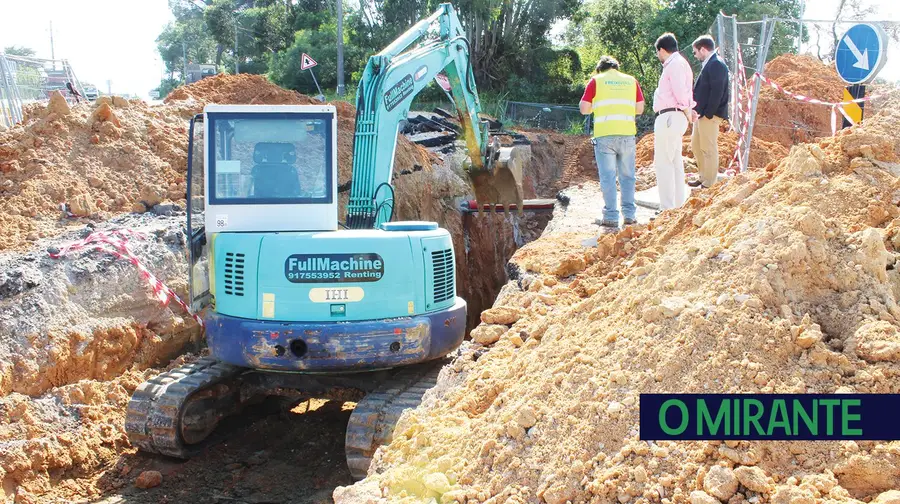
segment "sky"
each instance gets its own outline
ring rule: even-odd
[[[166,0],[84,0],[79,2],[68,0],[0,0],[0,11],[6,21],[0,31],[0,49],[10,45],[25,46],[36,50],[38,57],[51,58],[50,25],[52,21],[55,58],[68,59],[79,81],[92,83],[106,93],[109,80],[111,91],[116,94],[132,94],[149,100],[149,91],[157,87],[164,72],[164,66],[156,48],[155,40],[167,23],[174,20]],[[839,0],[806,0],[805,19],[832,19]],[[875,4],[878,8],[877,19],[900,22],[900,2],[896,0],[863,0],[866,5]],[[893,41],[889,47],[889,58],[879,76],[900,82],[900,44]]]
[[[0,11],[4,20],[0,33],[0,49],[11,45],[31,47],[39,58],[51,58],[50,25],[52,21],[54,54],[57,59],[68,59],[77,78],[83,83],[90,82],[103,92],[107,92],[109,80],[113,94],[132,94],[144,99],[149,99],[149,92],[158,86],[165,67],[156,48],[155,40],[167,23],[175,20],[169,9],[167,0],[0,0]]]

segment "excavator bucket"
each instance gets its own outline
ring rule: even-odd
[[[531,159],[530,146],[500,147],[496,140],[489,149],[488,161],[483,168],[469,167],[468,174],[473,187],[481,215],[484,205],[488,205],[492,212],[496,212],[496,205],[501,205],[508,214],[510,209],[508,205],[515,204],[519,215],[522,215],[524,194],[523,183],[523,171],[526,165]]]

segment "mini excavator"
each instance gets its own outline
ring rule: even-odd
[[[454,250],[449,232],[428,221],[392,222],[394,202],[392,172],[399,125],[407,116],[412,99],[441,72],[445,72],[470,157],[466,166],[479,203],[523,206],[522,167],[531,154],[526,146],[500,147],[478,115],[480,106],[470,61],[470,47],[452,5],[444,2],[429,18],[422,20],[368,62],[357,91],[352,177],[345,224],[338,224],[337,113],[332,105],[208,105],[190,123],[188,162],[188,213],[191,307],[202,314],[210,356],[156,376],[138,387],[127,407],[126,428],[132,444],[145,451],[186,459],[204,448],[221,420],[270,395],[299,400],[316,397],[358,401],[346,431],[346,461],[353,477],[364,478],[376,448],[390,441],[394,425],[405,408],[416,406],[435,381],[444,358],[459,346],[465,335],[466,302],[456,294]],[[203,142],[194,142],[195,126],[202,123]]]

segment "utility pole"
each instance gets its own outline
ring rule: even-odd
[[[344,74],[343,46],[342,25],[342,0],[336,0],[337,20],[337,92],[339,96],[343,97],[345,93]]]
[[[55,52],[54,47],[53,34],[52,21],[50,21],[50,35],[51,55],[51,59],[55,61]]]
[[[55,52],[54,47],[53,34],[52,21],[50,21],[50,34],[51,56],[51,60],[53,60],[53,67],[54,71],[56,69]]]
[[[184,40],[182,41],[183,51],[183,69],[182,76],[184,84],[188,84],[187,80],[186,61],[187,61],[186,54],[186,44]]]
[[[234,47],[235,69],[235,74],[239,74],[239,70],[238,47],[238,32],[237,19],[236,15],[233,15],[234,25]]]
[[[111,80],[107,80],[107,83],[108,95],[112,96],[111,87]]]

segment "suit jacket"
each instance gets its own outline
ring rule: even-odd
[[[713,53],[699,74],[693,89],[693,98],[696,103],[695,109],[701,117],[713,118],[714,115],[726,120],[728,119],[729,87],[729,78],[727,66]]]

